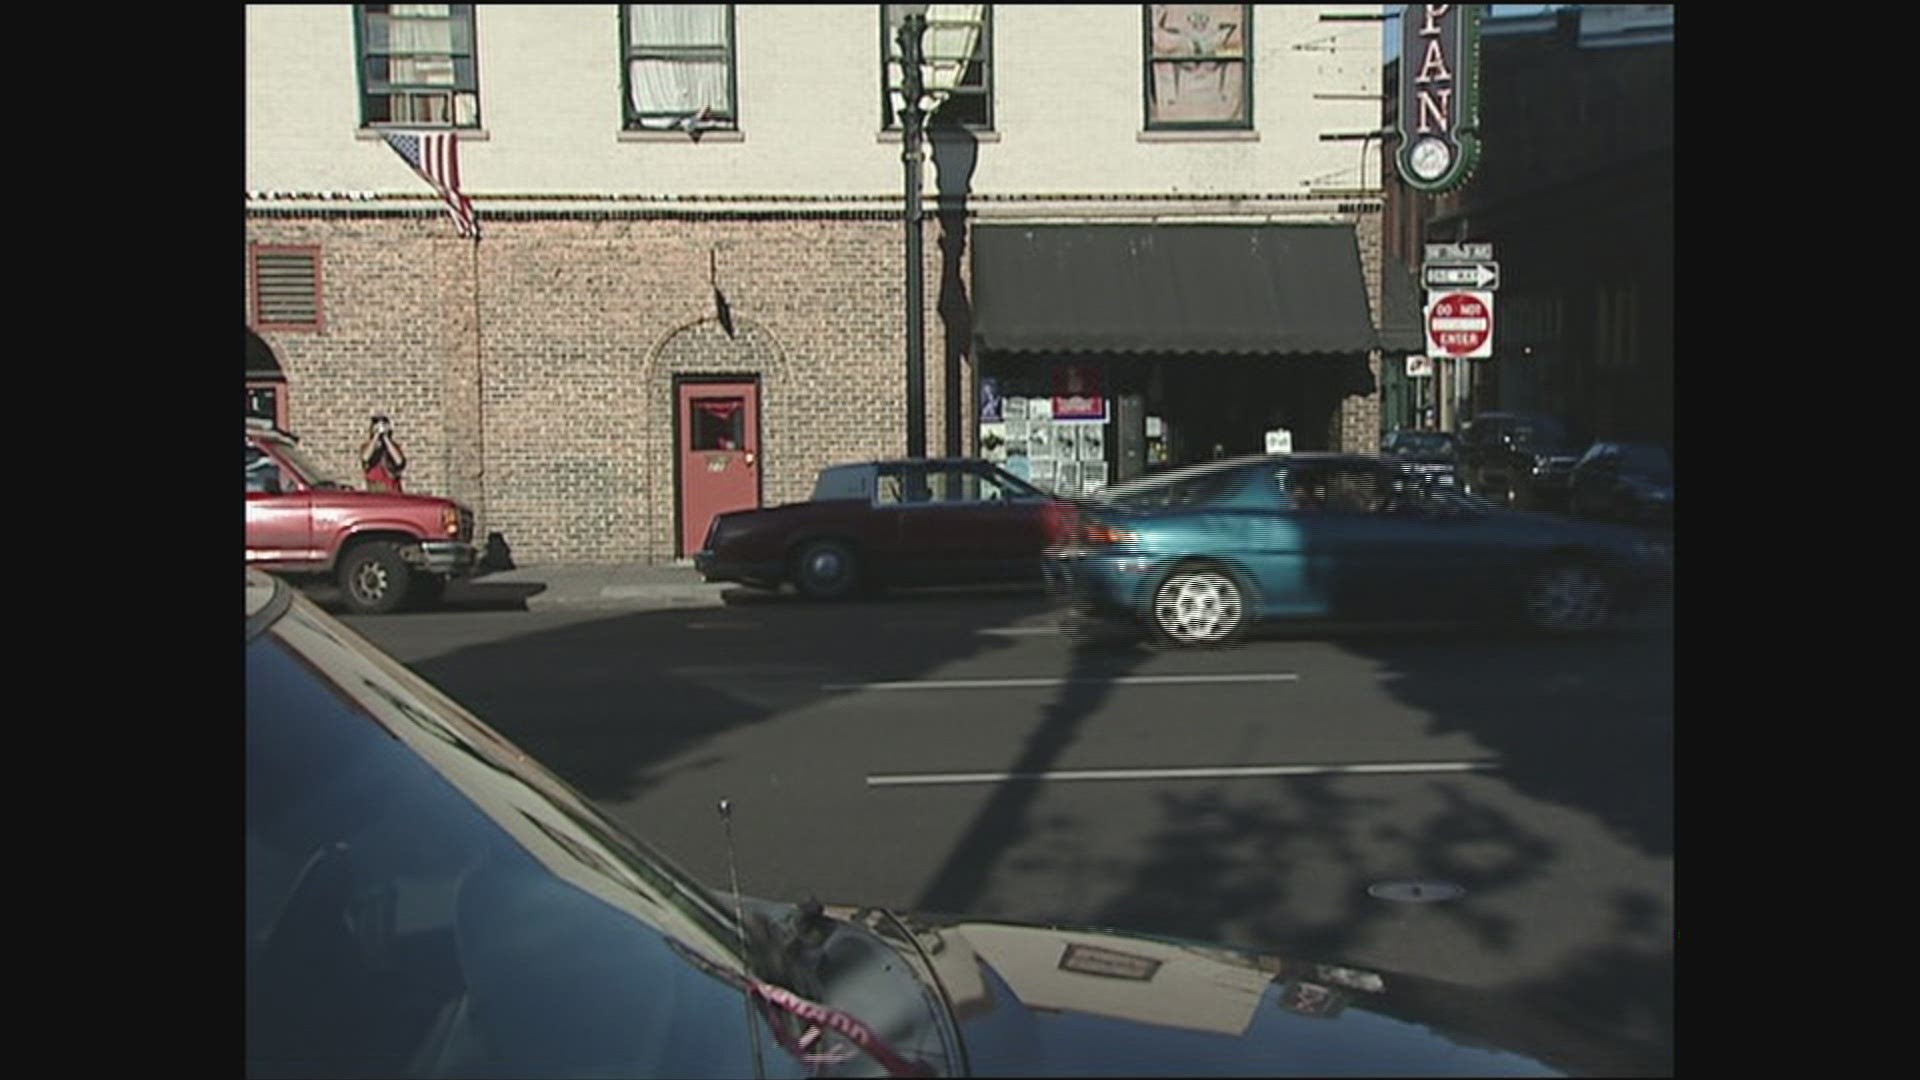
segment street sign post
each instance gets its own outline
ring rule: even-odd
[[[1491,358],[1494,321],[1492,291],[1458,291],[1429,293],[1426,322],[1429,353],[1438,356],[1469,359]]]
[[[1423,283],[1428,290],[1468,289],[1473,290],[1492,291],[1498,289],[1500,278],[1499,263],[1484,260],[1467,263],[1443,263],[1429,262],[1423,266]]]

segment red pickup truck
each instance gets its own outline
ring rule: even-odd
[[[409,601],[428,604],[438,599],[450,579],[471,575],[480,560],[473,542],[475,523],[471,510],[451,500],[435,496],[366,492],[331,478],[299,451],[295,436],[250,419],[246,429],[246,565],[292,577],[336,576],[345,603],[357,613],[388,613]]]

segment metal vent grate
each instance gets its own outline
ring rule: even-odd
[[[318,252],[312,251],[282,251],[258,251],[256,258],[256,300],[259,322],[266,325],[317,326],[320,320],[319,278]]]

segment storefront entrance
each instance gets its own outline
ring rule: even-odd
[[[983,358],[983,406],[980,431],[983,456],[1044,487],[1070,495],[1156,471],[1219,458],[1264,453],[1276,444],[1294,452],[1338,450],[1339,405],[1347,394],[1368,392],[1365,358],[1357,356],[1183,356],[1058,358],[985,354]],[[1068,370],[1089,371],[1108,403],[1103,422],[1093,423],[1060,418],[1058,406]]]

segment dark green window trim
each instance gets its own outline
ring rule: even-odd
[[[980,87],[959,87],[952,93],[957,97],[977,98],[982,101],[983,119],[962,121],[961,126],[967,130],[991,132],[994,127],[993,4],[983,5],[980,45],[976,53],[982,76]],[[890,65],[899,55],[898,45],[889,16],[889,9],[896,5],[879,5],[879,25],[881,41],[881,115],[883,131],[900,131],[903,124],[893,110]]]
[[[477,35],[474,5],[442,5],[449,11],[445,17],[400,16],[401,21],[444,21],[450,24],[450,50],[443,54],[427,54],[452,66],[454,77],[452,84],[393,80],[394,59],[418,54],[396,53],[392,47],[392,33],[376,34],[375,27],[389,27],[394,19],[390,10],[397,5],[357,5],[353,7],[361,125],[363,129],[387,128],[473,130],[481,128],[477,55]],[[406,107],[395,109],[395,102],[420,102],[444,97],[444,119],[428,119]],[[470,102],[470,116],[461,119],[460,108],[462,98]],[[386,46],[376,49],[375,40],[385,36]]]
[[[1159,121],[1154,117],[1153,70],[1155,63],[1153,41],[1154,9],[1160,5],[1142,5],[1143,31],[1142,43],[1143,111],[1144,131],[1193,131],[1250,130],[1254,128],[1255,111],[1253,71],[1254,57],[1253,26],[1253,4],[1239,5],[1241,13],[1241,56],[1222,59],[1217,62],[1238,64],[1241,72],[1245,118],[1241,120],[1189,121]],[[1196,56],[1194,60],[1207,61],[1208,56]]]
[[[632,93],[632,61],[639,59],[720,59],[723,51],[728,70],[727,109],[714,111],[709,115],[710,127],[717,130],[739,130],[737,30],[735,4],[722,5],[726,10],[726,42],[723,48],[695,47],[636,46],[631,43],[630,5],[621,4],[619,8],[619,23],[621,104],[624,131],[671,131],[673,125],[647,124],[646,120],[681,119],[680,113],[657,110],[642,111],[635,108]]]

